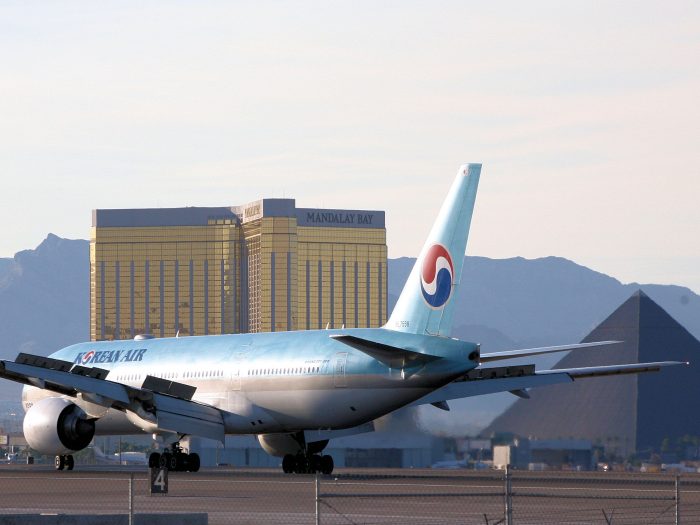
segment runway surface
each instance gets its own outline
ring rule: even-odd
[[[96,514],[127,513],[129,508],[129,478],[134,475],[134,512],[207,512],[210,524],[315,523],[316,483],[313,475],[286,475],[275,470],[223,468],[205,469],[197,473],[169,473],[169,494],[149,495],[149,471],[144,467],[78,467],[73,471],[56,472],[46,466],[1,465],[0,470],[0,498],[3,514],[25,513]],[[319,503],[321,523],[336,524],[435,523],[494,524],[504,517],[505,485],[502,471],[478,472],[462,470],[339,469],[335,474],[319,478]],[[607,523],[605,516],[611,517],[614,524],[675,523],[675,475],[599,473],[516,472],[512,482],[513,521],[517,524],[556,523],[560,524]],[[700,475],[682,475],[680,487],[680,523],[700,523]]]

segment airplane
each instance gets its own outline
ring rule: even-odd
[[[636,363],[572,369],[537,370],[535,365],[488,366],[497,361],[608,345],[616,342],[606,341],[489,353],[482,353],[479,344],[450,338],[455,304],[482,164],[462,164],[386,326],[382,327],[161,338],[143,335],[130,340],[87,342],[68,346],[46,357],[21,353],[14,361],[0,361],[0,377],[23,383],[22,404],[26,413],[22,427],[29,446],[41,453],[55,455],[57,470],[74,468],[73,453],[87,447],[95,435],[149,433],[172,446],[148,456],[149,467],[163,467],[176,471],[198,471],[200,462],[198,454],[185,451],[179,442],[187,436],[198,436],[224,442],[226,434],[254,434],[265,452],[281,458],[284,473],[331,473],[334,468],[332,456],[321,454],[331,438],[373,431],[373,421],[402,407],[428,404],[449,411],[449,400],[503,391],[528,398],[527,389],[591,377],[656,371],[679,362]]]
[[[460,469],[465,469],[469,467],[468,462],[466,458],[459,460],[447,460],[439,461],[431,465],[430,468],[435,469],[445,469],[449,470]]]
[[[130,451],[118,453],[118,452],[111,455],[105,454],[99,446],[95,445],[92,446],[96,462],[103,464],[137,465],[148,465],[148,459],[144,452]]]
[[[8,453],[2,458],[0,458],[0,463],[11,464],[19,463],[20,461],[19,454],[17,453]]]

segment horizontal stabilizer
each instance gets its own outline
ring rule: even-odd
[[[601,341],[597,342],[583,343],[545,347],[505,351],[485,354],[481,354],[480,359],[481,363],[491,362],[501,360],[510,359],[559,352],[568,351],[586,348],[597,347],[619,344],[622,341]]]
[[[330,337],[340,342],[358,350],[366,354],[391,368],[397,369],[422,364],[439,359],[439,356],[421,353],[396,347],[350,335],[331,335]]]

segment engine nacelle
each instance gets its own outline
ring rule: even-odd
[[[58,455],[70,454],[88,446],[95,433],[95,420],[88,417],[82,409],[68,399],[55,397],[47,397],[33,404],[26,413],[23,424],[24,437],[31,448],[43,454]]]
[[[261,446],[268,454],[273,456],[282,457],[288,454],[295,455],[304,450],[298,441],[290,434],[259,434],[257,438]]]

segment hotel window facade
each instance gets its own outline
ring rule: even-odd
[[[160,209],[93,210],[90,248],[90,323],[92,340],[128,339],[140,334],[151,334],[157,337],[310,329],[350,327],[379,327],[387,321],[387,255],[384,211],[336,210],[296,208],[294,199],[265,199],[242,206],[207,208],[199,207]]]

